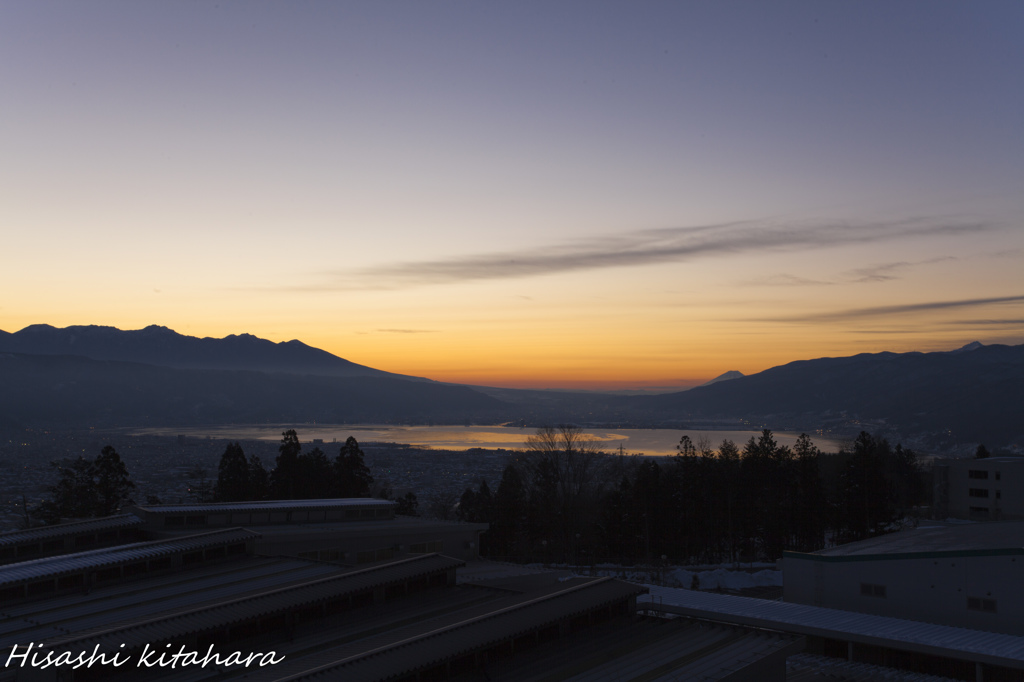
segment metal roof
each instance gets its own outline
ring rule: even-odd
[[[953,523],[937,521],[922,522],[918,527],[825,549],[809,554],[787,552],[784,556],[817,561],[851,561],[930,558],[954,556],[1024,555],[1024,521],[1015,521],[972,523]]]
[[[166,611],[150,618],[131,620],[48,640],[47,647],[51,649],[65,649],[73,645],[90,646],[99,645],[102,650],[117,650],[122,643],[127,649],[217,628],[295,607],[322,602],[335,598],[409,580],[464,566],[463,561],[432,553],[369,568],[312,579],[252,595]]]
[[[65,574],[93,570],[114,565],[134,562],[174,554],[258,539],[262,534],[240,528],[232,528],[170,539],[129,544],[31,560],[0,566],[0,586],[33,580],[50,578]]]
[[[688,616],[757,627],[899,649],[938,656],[968,660],[1024,670],[1024,638],[1016,636],[814,606],[711,593],[685,589],[649,586],[650,594],[639,600],[638,605]]]
[[[425,668],[499,642],[569,619],[597,608],[642,594],[646,588],[605,577],[578,582],[543,596],[525,599],[509,606],[424,632],[414,633],[403,639],[394,640],[394,633],[387,633],[380,645],[373,647],[374,638],[358,643],[358,647],[372,647],[345,656],[337,657],[341,651],[351,651],[351,647],[341,647],[337,653],[330,652],[313,660],[296,662],[303,669],[267,678],[282,682],[291,682],[310,679],[343,679],[347,682],[379,680]],[[315,664],[332,655],[338,658]]]
[[[397,505],[393,501],[370,498],[338,498],[336,499],[282,500],[169,505],[136,505],[130,508],[153,514],[259,512],[320,509],[332,509],[348,507],[374,507],[389,508]]]
[[[248,555],[236,561],[199,564],[187,570],[150,575],[143,580],[118,582],[97,587],[88,593],[79,590],[50,596],[42,600],[3,605],[0,621],[0,649],[16,643],[35,642],[48,642],[55,638],[98,629],[119,622],[140,621],[175,610],[237,598],[342,572],[337,566],[292,558],[273,558]]]
[[[8,532],[0,534],[0,546],[8,546],[72,535],[139,526],[144,522],[133,514],[120,514],[111,516],[64,523]]]

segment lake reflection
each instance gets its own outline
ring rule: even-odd
[[[342,442],[351,435],[360,441],[392,442],[439,449],[464,450],[472,448],[507,449],[522,448],[527,437],[535,433],[537,429],[495,426],[402,426],[376,425],[283,424],[279,425],[234,425],[188,428],[157,428],[136,430],[132,433],[160,435],[180,435],[236,440],[279,440],[284,429],[295,428],[303,444],[319,438],[326,443]],[[761,436],[760,431],[724,431],[657,429],[585,429],[586,433],[600,441],[600,448],[608,452],[618,451],[620,446],[626,454],[669,455],[676,453],[676,446],[683,435],[688,435],[695,444],[701,436],[706,437],[715,449],[724,438],[734,441],[741,450],[747,439]],[[843,440],[811,435],[816,446],[823,451],[835,452],[842,446]],[[800,433],[777,432],[773,435],[780,445],[793,446]]]

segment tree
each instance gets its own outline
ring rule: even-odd
[[[80,456],[75,460],[50,463],[59,473],[58,482],[49,488],[51,498],[41,503],[34,513],[46,523],[53,524],[69,518],[88,518],[116,514],[124,504],[130,503],[130,495],[135,486],[131,481],[126,467],[113,447],[108,445],[95,460],[90,461]]]
[[[296,493],[297,499],[319,499],[331,497],[336,486],[334,481],[335,473],[331,463],[319,447],[315,447],[311,452],[301,454],[298,459],[298,484]]]
[[[578,543],[577,537],[591,530],[584,525],[585,509],[592,504],[596,507],[596,495],[598,491],[598,478],[602,461],[596,440],[577,426],[564,424],[557,427],[544,427],[526,439],[523,463],[532,482],[531,505],[539,526],[539,535],[543,540],[551,543],[546,550],[562,554],[563,558],[569,558]]]
[[[114,448],[109,445],[104,447],[94,463],[94,471],[97,500],[96,516],[106,516],[116,514],[123,505],[131,501],[131,493],[135,486],[131,481],[127,468]]]
[[[363,497],[368,496],[374,481],[369,469],[364,462],[364,454],[355,438],[350,436],[341,448],[334,464],[334,470],[337,483],[335,489],[336,494],[340,497]]]
[[[413,492],[408,492],[405,496],[398,498],[395,513],[397,515],[417,517],[420,515],[418,511],[419,503],[416,496]]]
[[[984,444],[978,444],[975,454],[975,459],[984,459],[990,457],[990,453]]]
[[[215,496],[217,501],[222,502],[244,501],[251,499],[252,488],[250,476],[250,467],[242,448],[239,443],[228,443],[219,463],[217,480],[215,486]]]
[[[276,459],[275,467],[270,476],[271,489],[274,499],[295,499],[298,487],[299,469],[298,457],[301,451],[301,445],[294,429],[290,429],[282,432],[282,441],[279,447],[279,453]]]
[[[250,487],[247,495],[246,500],[264,500],[269,499],[271,490],[270,485],[270,477],[258,456],[252,455],[249,459],[248,465],[249,473],[249,483]]]
[[[528,494],[519,470],[514,464],[509,463],[504,470],[495,495],[495,520],[488,532],[492,539],[490,546],[494,555],[505,557],[519,557],[525,552],[528,532]]]
[[[798,439],[795,448],[797,470],[797,500],[795,506],[795,547],[798,551],[807,552],[815,551],[824,547],[824,539],[826,526],[825,521],[827,508],[823,484],[821,479],[819,465],[820,452],[808,435],[802,433]]]
[[[847,540],[859,540],[883,533],[886,526],[895,520],[896,513],[886,476],[886,460],[892,455],[888,443],[885,439],[878,440],[863,430],[856,440],[844,477],[844,490],[845,534]]]
[[[492,523],[494,515],[494,500],[485,480],[481,480],[480,488],[476,493],[471,488],[467,488],[461,498],[457,510],[458,520],[476,523]]]

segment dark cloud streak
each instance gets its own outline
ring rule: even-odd
[[[760,318],[750,321],[773,322],[825,322],[904,314],[934,310],[966,308],[1002,304],[1024,302],[1024,295],[949,301],[937,301],[921,303],[872,307],[819,313],[786,317]]]
[[[982,221],[958,221],[922,218],[915,218],[892,222],[854,223],[841,221],[798,225],[758,221],[737,222],[695,227],[653,229],[553,246],[500,253],[483,254],[428,261],[402,263],[334,273],[334,282],[294,288],[301,291],[390,290],[457,282],[525,278],[579,271],[684,261],[692,258],[762,252],[785,252],[888,241],[903,238],[925,238],[973,233],[992,229],[992,225]]]

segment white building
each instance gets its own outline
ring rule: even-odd
[[[930,522],[917,528],[811,553],[786,552],[783,559],[784,600],[783,601],[1024,636],[1024,522],[958,523]]]
[[[1009,456],[980,459],[938,459],[933,462],[933,495],[934,517],[938,519],[953,518],[980,520],[994,520],[1024,519],[1024,457]]]

